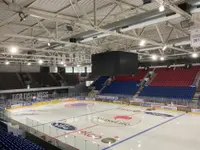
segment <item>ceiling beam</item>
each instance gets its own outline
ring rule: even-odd
[[[56,40],[52,38],[36,37],[32,36],[28,36],[17,34],[5,34],[4,36],[8,37],[19,38],[34,40],[35,39],[42,42],[48,42],[46,43],[50,42],[54,42],[62,44],[66,44],[65,48],[66,47],[72,45],[83,47],[92,48],[100,49],[100,47],[93,46],[84,44],[76,43],[74,43],[66,41]]]

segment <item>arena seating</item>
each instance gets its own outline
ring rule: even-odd
[[[196,68],[187,69],[181,68],[176,68],[175,70],[170,68],[170,69],[165,68],[155,69],[155,76],[150,84],[150,86],[164,86],[181,87],[187,87],[191,85],[192,85],[198,71]]]
[[[195,88],[193,85],[193,83],[197,74],[198,70],[199,69],[195,67],[190,69],[185,69],[180,67],[175,69],[173,68],[160,68],[155,70],[155,75],[149,85],[145,87],[144,88],[140,93],[139,96],[155,97],[159,97],[173,99],[191,100],[192,99],[195,92]]]
[[[28,140],[23,138],[22,137],[13,135],[13,133],[8,133],[7,130],[8,129],[6,124],[2,122],[0,122],[0,150],[44,150],[44,149]]]
[[[139,96],[156,97],[163,97],[171,99],[178,99],[191,100],[194,94],[195,90],[195,88],[193,87],[170,87],[154,86],[147,86],[140,92]]]
[[[5,131],[0,129],[0,149],[9,150],[44,150],[44,149],[28,140],[25,139],[20,137],[15,136],[11,133],[5,132]]]
[[[134,81],[114,81],[109,85],[108,85],[102,90],[100,94],[114,94],[127,95],[131,95],[135,94],[139,87],[140,86],[137,86],[138,83]]]
[[[66,84],[65,85],[69,86],[73,86],[79,83],[79,80],[77,74],[69,73],[68,74],[64,73],[60,73],[60,77],[63,77],[61,78],[65,81],[62,81]]]
[[[104,88],[103,89],[100,94],[115,94],[126,95],[130,95],[130,96],[135,94],[139,88],[139,83],[145,76],[148,72],[147,70],[139,69],[137,74],[136,75],[122,76],[115,76],[113,81]]]
[[[148,72],[148,71],[143,69],[139,69],[137,74],[136,75],[124,76],[117,76],[116,75],[115,80],[120,81],[138,81],[138,82],[142,80]]]
[[[0,88],[1,90],[12,89],[18,89],[23,88],[23,86],[18,79],[16,73],[0,73],[0,83],[1,81]]]
[[[43,87],[56,86],[58,86],[56,82],[52,77],[50,73],[30,73],[30,75],[34,81]]]
[[[103,88],[104,84],[109,77],[110,76],[101,76],[94,82],[93,82],[92,86],[95,87],[95,90],[101,90]]]

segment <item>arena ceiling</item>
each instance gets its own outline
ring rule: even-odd
[[[45,65],[90,65],[91,54],[107,51],[120,50],[139,53],[140,62],[149,61],[159,61],[189,57],[198,57],[198,53],[200,53],[200,49],[191,47],[190,35],[190,31],[200,25],[200,8],[197,8],[200,4],[199,0],[148,0],[152,2],[144,4],[143,0],[0,0],[0,63],[8,63],[28,64],[26,65],[42,63]],[[191,5],[184,5],[185,2]],[[180,9],[181,6],[185,9]]]

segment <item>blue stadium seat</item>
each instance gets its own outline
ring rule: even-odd
[[[9,150],[44,150],[44,148],[41,148],[39,145],[35,144],[28,140],[21,137],[14,136],[13,133],[9,133],[5,131],[0,129],[0,149]]]
[[[195,92],[195,88],[191,87],[170,87],[154,86],[147,86],[140,92],[139,96],[154,97],[159,97],[173,99],[177,99],[192,100],[193,96]]]
[[[139,87],[137,82],[133,81],[114,81],[109,85],[108,85],[102,90],[100,94],[113,94],[128,95],[132,95],[136,93]]]

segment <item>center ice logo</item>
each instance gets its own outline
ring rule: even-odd
[[[77,102],[79,103],[74,103],[66,104],[65,107],[70,108],[83,107],[89,107],[94,105],[94,103],[81,103]]]
[[[115,116],[114,119],[116,120],[118,119],[129,120],[133,118],[129,116]]]
[[[114,127],[124,127],[131,126],[137,124],[141,121],[140,118],[139,118],[135,116],[133,117],[135,118],[133,118],[129,116],[121,115],[107,114],[105,115],[97,116],[90,120],[92,121],[92,122],[101,126]]]
[[[53,122],[51,125],[57,128],[64,130],[76,130],[77,128],[71,125],[64,123],[59,123]]]

